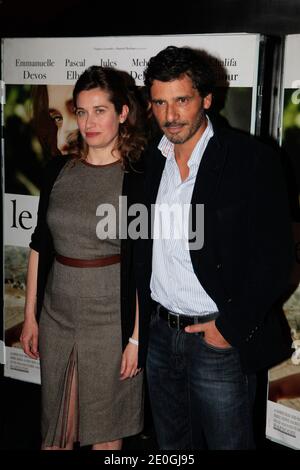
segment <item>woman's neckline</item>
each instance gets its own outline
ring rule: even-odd
[[[81,160],[82,163],[87,166],[92,167],[107,167],[115,165],[121,163],[121,159],[119,159],[115,161],[110,163],[104,164],[94,164],[90,163],[85,160]]]

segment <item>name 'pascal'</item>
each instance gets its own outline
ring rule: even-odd
[[[85,67],[86,65],[86,59],[82,59],[76,60],[65,59],[65,67]]]

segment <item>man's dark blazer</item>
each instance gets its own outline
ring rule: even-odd
[[[277,364],[292,354],[290,330],[279,302],[287,287],[292,264],[292,244],[291,225],[286,191],[279,156],[272,148],[258,142],[255,138],[229,128],[214,127],[214,135],[210,140],[202,158],[197,175],[191,202],[194,211],[195,204],[204,204],[204,246],[199,250],[190,250],[191,260],[195,274],[206,291],[216,304],[220,314],[215,324],[225,339],[239,351],[242,365],[245,371],[254,371]],[[140,244],[137,260],[139,301],[142,320],[140,339],[147,344],[149,316],[151,311],[150,287],[152,256],[152,240],[143,240]],[[155,202],[166,159],[157,148],[156,143],[148,149],[146,161],[146,202],[149,207]],[[140,347],[140,362],[145,362],[146,348]]]

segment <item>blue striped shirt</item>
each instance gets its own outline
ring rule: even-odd
[[[208,125],[195,147],[188,161],[189,176],[182,182],[179,169],[175,159],[174,144],[169,141],[166,136],[162,137],[158,147],[166,161],[158,192],[155,206],[153,252],[152,262],[151,293],[152,298],[169,310],[177,313],[191,315],[205,315],[218,311],[217,306],[203,288],[194,272],[188,247],[188,213],[184,208],[190,205],[196,177],[203,154],[210,139],[213,135],[213,128],[208,118]],[[160,209],[162,204],[175,209],[170,212],[170,218],[166,217],[166,213]],[[181,232],[185,236],[180,236]]]

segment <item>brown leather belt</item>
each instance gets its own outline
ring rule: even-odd
[[[62,264],[65,265],[69,266],[82,268],[95,267],[101,267],[110,265],[115,264],[120,262],[121,258],[119,254],[104,257],[96,259],[88,260],[79,259],[66,257],[58,254],[55,255],[57,261]]]

